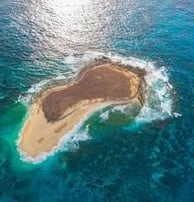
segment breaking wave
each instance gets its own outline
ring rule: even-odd
[[[173,88],[170,83],[168,73],[166,67],[158,67],[155,62],[142,60],[134,57],[125,57],[117,55],[111,53],[105,54],[103,53],[90,51],[82,55],[84,56],[75,59],[73,58],[77,56],[72,54],[65,61],[70,63],[74,62],[78,63],[83,66],[88,63],[92,62],[95,58],[99,59],[104,56],[110,58],[114,62],[118,62],[125,65],[129,65],[135,68],[144,69],[146,72],[145,78],[146,84],[146,100],[144,105],[135,119],[135,122],[150,122],[156,120],[162,120],[176,115],[176,112],[173,113],[173,99],[172,92]],[[35,159],[30,158],[24,153],[20,153],[23,160],[28,161],[35,163],[41,162],[49,156],[54,155],[57,151],[62,150],[62,151],[67,150],[69,151],[77,149],[80,141],[84,141],[90,138],[87,127],[83,132],[79,130],[85,119],[84,119],[70,132],[62,137],[58,144],[48,153],[43,153]],[[52,81],[64,80],[64,81],[73,77],[79,72],[79,68],[73,68],[71,72],[67,74],[61,75],[56,77],[51,80],[45,80],[33,85],[28,91],[25,96],[20,96],[18,101],[25,103],[29,103],[32,97],[46,86]],[[126,114],[125,106],[115,106],[110,110],[116,110]],[[109,117],[109,112],[107,111],[101,114],[99,118],[106,121]],[[17,142],[17,143],[21,140],[18,140]]]
[[[146,100],[145,104],[136,118],[136,122],[148,122],[156,120],[159,120],[174,116],[173,109],[173,99],[172,94],[173,88],[170,83],[167,68],[163,67],[158,67],[155,62],[142,60],[134,57],[125,57],[113,54],[112,53],[104,54],[96,52],[87,52],[84,57],[86,59],[90,59],[91,61],[96,58],[99,58],[103,56],[110,58],[114,62],[118,62],[125,65],[129,65],[135,68],[144,69],[146,72],[145,78],[146,84]],[[125,113],[125,106],[116,106],[112,108],[112,110],[116,109],[116,110],[120,109],[121,112]],[[106,119],[108,116],[106,113]]]

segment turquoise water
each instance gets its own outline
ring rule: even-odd
[[[194,4],[192,0],[178,1],[173,0],[159,1],[144,0],[124,1],[85,0],[81,1],[75,0],[44,0],[6,1],[0,0],[0,202],[28,202],[96,201],[106,201],[153,202],[157,201],[166,202],[192,202],[194,197],[194,131],[193,127],[194,113],[194,16]],[[76,134],[72,134],[68,140],[64,140],[61,149],[41,163],[33,164],[22,160],[17,150],[16,143],[21,128],[27,114],[29,100],[47,81],[65,79],[74,76],[81,66],[100,55],[108,55],[114,60],[140,66],[149,72],[146,80],[148,84],[146,108],[130,119],[128,124],[112,124],[109,120],[113,112],[118,113],[128,111],[124,108],[115,109],[109,113],[105,111],[99,112],[90,117]]]

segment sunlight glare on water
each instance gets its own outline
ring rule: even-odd
[[[104,47],[112,46],[112,38],[123,37],[126,35],[130,37],[135,35],[145,28],[144,23],[149,27],[149,17],[143,10],[139,10],[142,22],[143,22],[141,26],[135,22],[133,16],[134,10],[139,6],[139,0],[134,0],[121,2],[111,1],[103,1],[105,0],[97,1],[85,0],[81,1],[77,0],[72,1],[68,0],[63,1],[61,0],[41,0],[37,2],[32,1],[26,12],[31,15],[28,20],[30,25],[29,30],[25,30],[35,37],[33,40],[37,40],[37,50],[41,50],[43,55],[50,56],[69,54],[72,52],[84,52],[99,46],[101,50]],[[17,20],[24,20],[22,15],[19,19],[16,15]],[[33,49],[35,45],[33,42]]]

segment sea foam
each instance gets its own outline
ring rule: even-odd
[[[162,67],[158,67],[155,62],[142,60],[138,58],[132,57],[126,57],[110,53],[105,54],[103,53],[90,51],[86,53],[84,57],[86,59],[87,58],[92,61],[93,59],[102,57],[103,56],[110,58],[113,62],[118,62],[125,65],[129,65],[135,68],[144,69],[146,72],[145,78],[146,84],[146,100],[145,104],[136,118],[136,122],[148,122],[156,120],[166,119],[167,117],[171,117],[174,115],[173,112],[173,99],[172,95],[173,87],[170,83],[167,68],[163,66]],[[120,108],[121,112],[125,113],[125,106],[119,106],[121,107],[116,106],[116,108]],[[113,109],[114,111],[114,106]]]
[[[25,152],[20,150],[19,147],[19,146],[21,139],[21,135],[19,137],[16,141],[17,146],[19,154],[20,154],[21,160],[35,164],[41,163],[41,162],[46,160],[49,156],[53,156],[56,153],[60,151],[74,151],[78,149],[80,141],[85,141],[90,139],[91,137],[89,134],[89,125],[86,125],[83,130],[82,127],[82,126],[85,121],[95,112],[100,110],[107,106],[107,104],[103,104],[99,107],[94,108],[92,112],[87,116],[82,119],[72,130],[62,136],[59,141],[57,145],[56,145],[48,152],[44,152],[34,158],[28,156]],[[22,129],[20,132],[20,135],[22,132]],[[27,117],[26,115],[26,121],[27,119],[28,115]],[[25,127],[25,122],[24,125]]]
[[[173,112],[173,103],[172,92],[173,88],[170,83],[168,73],[166,67],[157,67],[156,63],[149,61],[142,60],[134,57],[125,57],[118,55],[110,53],[105,54],[100,52],[88,51],[81,57],[75,59],[72,57],[77,57],[72,54],[68,57],[65,62],[71,66],[75,61],[80,64],[88,64],[95,59],[99,59],[105,56],[109,58],[114,62],[118,62],[125,65],[129,65],[135,68],[145,69],[146,73],[145,77],[146,87],[146,101],[144,105],[135,119],[136,122],[150,122],[155,120],[159,120],[174,116],[176,115],[176,112]],[[48,153],[43,153],[35,158],[31,158],[27,156],[24,152],[19,151],[21,155],[22,160],[34,163],[39,163],[45,160],[49,156],[53,156],[56,152],[61,151],[70,151],[78,149],[80,141],[85,141],[91,138],[88,132],[88,126],[84,131],[80,129],[83,123],[89,117],[86,117],[82,120],[81,120],[77,126],[75,126],[73,130],[63,136],[55,147]],[[52,81],[63,80],[65,81],[74,77],[80,70],[72,67],[72,74],[65,75],[67,74],[57,76],[50,80],[44,80],[34,85],[27,91],[26,96],[20,96],[19,101],[23,103],[28,103],[34,95],[35,95]],[[115,106],[110,109],[114,112],[119,110],[122,113],[126,113],[126,106]],[[100,118],[105,121],[109,118],[109,111],[101,113]],[[16,141],[18,145],[20,141],[20,138]]]

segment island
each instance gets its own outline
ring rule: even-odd
[[[73,129],[80,121],[89,116],[95,111],[103,107],[113,105],[128,104],[134,102],[138,102],[142,105],[144,105],[145,99],[145,81],[144,79],[145,71],[131,66],[113,62],[107,58],[100,58],[102,59],[97,59],[90,64],[86,65],[77,75],[74,79],[62,85],[49,87],[41,91],[33,100],[29,111],[29,115],[20,134],[20,140],[18,144],[18,149],[24,154],[31,158],[35,158],[43,153],[48,153],[59,143],[60,139]]]

